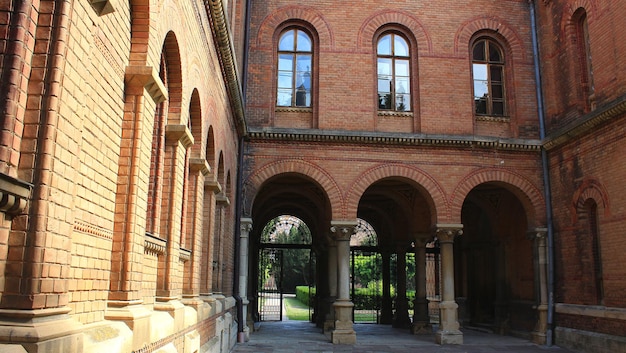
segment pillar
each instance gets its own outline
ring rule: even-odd
[[[391,256],[391,249],[381,249],[382,265],[382,273],[383,291],[381,307],[381,311],[380,324],[393,324],[393,308],[391,295],[390,291],[391,287],[390,268]]]
[[[239,274],[238,295],[241,299],[242,303],[242,310],[243,330],[245,330],[239,334],[243,334],[243,337],[238,341],[249,340],[250,330],[247,321],[249,300],[248,300],[247,295],[249,252],[249,234],[252,229],[252,218],[241,218],[240,223],[239,263]]]
[[[201,268],[201,275],[200,294],[204,301],[212,305],[215,299],[211,296],[213,292],[213,273],[214,245],[216,201],[216,195],[221,193],[222,187],[217,181],[213,180],[214,176],[205,179],[204,188],[203,225],[202,261]]]
[[[334,303],[337,298],[337,286],[338,288],[337,270],[338,266],[337,265],[337,246],[335,240],[331,239],[329,242],[328,251],[328,275],[327,273],[329,292],[329,296],[327,299],[327,303],[328,307],[327,310],[328,314],[325,320],[323,331],[326,332],[332,331],[334,327],[335,316],[334,307]]]
[[[353,328],[352,313],[354,305],[350,299],[349,287],[350,285],[350,238],[354,233],[357,223],[356,221],[333,221],[331,224],[331,232],[336,241],[337,247],[337,298],[333,304],[335,315],[334,329],[331,335],[331,340],[333,344],[356,344],[356,333]]]
[[[546,343],[547,337],[548,301],[548,291],[547,274],[548,268],[546,236],[547,236],[547,228],[538,228],[528,234],[530,239],[534,241],[536,265],[535,263],[536,272],[535,277],[538,288],[537,309],[537,321],[534,329],[531,333],[531,336],[533,343],[542,345]]]
[[[411,332],[414,334],[427,333],[431,333],[429,312],[426,285],[426,245],[431,238],[430,234],[417,234],[414,241],[415,247],[415,270],[416,268],[415,280],[416,292],[414,302],[414,312]]]
[[[397,244],[397,265],[396,269],[397,279],[396,297],[395,304],[395,310],[393,323],[393,327],[400,328],[408,328],[410,325],[410,320],[408,312],[408,300],[406,296],[406,290],[407,286],[406,279],[406,249],[408,244],[402,243]]]
[[[437,224],[436,235],[439,241],[441,251],[442,293],[442,300],[439,306],[440,310],[440,325],[439,329],[436,333],[436,343],[441,344],[463,344],[463,335],[459,328],[457,313],[458,305],[455,301],[454,282],[454,260],[453,245],[455,236],[462,234],[462,224]]]

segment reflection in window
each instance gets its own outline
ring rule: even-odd
[[[378,107],[379,110],[403,111],[411,111],[411,102],[410,95],[411,91],[410,80],[410,60],[409,47],[407,41],[399,35],[394,33],[389,33],[380,37],[377,46]]]
[[[312,40],[306,33],[298,29],[291,29],[284,32],[281,36],[278,45],[277,106],[298,107],[311,107],[312,58]]]
[[[473,85],[475,108],[475,113],[481,115],[504,116],[505,112],[504,79],[504,60],[501,49],[494,41],[487,39],[480,39],[474,44],[472,52],[472,65]]]

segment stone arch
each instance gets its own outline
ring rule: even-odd
[[[457,57],[468,57],[470,52],[469,47],[472,38],[478,33],[482,31],[489,31],[498,35],[505,44],[505,48],[513,61],[524,61],[527,59],[526,54],[527,50],[524,47],[524,43],[519,33],[513,29],[514,27],[509,24],[504,20],[493,16],[487,17],[476,17],[465,22],[460,26],[455,35],[454,44],[454,52]]]
[[[358,33],[357,44],[358,49],[368,51],[372,50],[373,40],[377,31],[382,27],[389,25],[396,24],[403,26],[409,30],[413,36],[417,44],[418,51],[423,51],[428,54],[432,54],[432,43],[428,34],[419,20],[410,13],[401,11],[391,10],[386,10],[374,14],[365,20],[359,29]]]
[[[250,216],[254,199],[256,195],[266,181],[275,176],[287,173],[295,173],[307,176],[318,184],[326,194],[332,208],[332,215],[333,219],[344,219],[340,217],[346,212],[341,212],[344,208],[344,200],[339,187],[334,179],[323,169],[319,166],[312,163],[300,160],[293,159],[272,162],[263,166],[253,173],[245,180],[243,189],[244,197],[243,196],[244,215]]]
[[[279,9],[269,15],[262,21],[257,34],[255,44],[257,46],[271,46],[273,42],[273,38],[277,29],[283,23],[291,21],[302,21],[307,23],[315,30],[318,37],[321,48],[334,48],[334,37],[329,24],[318,10],[307,6],[295,5],[290,5]]]
[[[409,166],[398,164],[384,164],[372,168],[365,172],[353,182],[346,196],[346,210],[343,217],[352,217],[356,218],[359,201],[366,190],[369,186],[382,179],[390,177],[402,177],[413,181],[421,186],[428,193],[427,198],[431,202],[430,207],[432,209],[433,223],[437,222],[439,218],[449,213],[449,208],[443,188],[437,182],[434,178],[422,170]]]
[[[593,178],[585,178],[573,195],[572,202],[570,206],[570,210],[572,218],[572,224],[577,224],[579,216],[585,212],[585,204],[587,200],[591,199],[595,202],[599,209],[603,209],[603,216],[610,216],[610,209],[608,193],[602,184],[597,180]]]
[[[461,223],[461,212],[462,206],[469,193],[478,185],[491,182],[497,183],[515,195],[520,201],[526,212],[529,228],[545,226],[546,221],[545,200],[540,189],[529,180],[520,174],[504,169],[479,169],[469,174],[457,185],[450,198],[450,218],[445,222],[452,223]]]

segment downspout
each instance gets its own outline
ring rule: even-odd
[[[240,264],[239,258],[240,254],[241,221],[242,213],[242,196],[243,174],[243,156],[246,130],[239,139],[238,152],[237,179],[237,189],[235,208],[236,206],[235,217],[235,254],[233,291],[237,306],[237,311],[238,333],[237,338],[239,343],[243,343],[245,339],[244,331],[243,302],[238,293],[239,287],[239,274],[242,269],[239,268]],[[245,112],[247,77],[247,62],[249,45],[248,44],[250,16],[251,0],[246,0],[246,12],[244,28],[244,45],[242,65],[242,104]]]
[[[546,346],[553,346],[554,287],[554,241],[551,196],[551,190],[549,172],[549,163],[546,149],[542,145],[541,154],[544,189],[544,194],[546,206],[547,228],[547,246],[548,298],[547,321]],[[536,94],[538,105],[538,113],[540,128],[540,138],[542,141],[546,138],[542,86],[540,68],[539,49],[537,35],[536,17],[535,8],[536,4],[533,0],[529,0],[530,6],[530,14],[532,39],[536,86]]]

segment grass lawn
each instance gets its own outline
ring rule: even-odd
[[[295,298],[289,297],[284,297],[283,300],[287,316],[290,320],[309,321],[309,308],[303,304]]]

